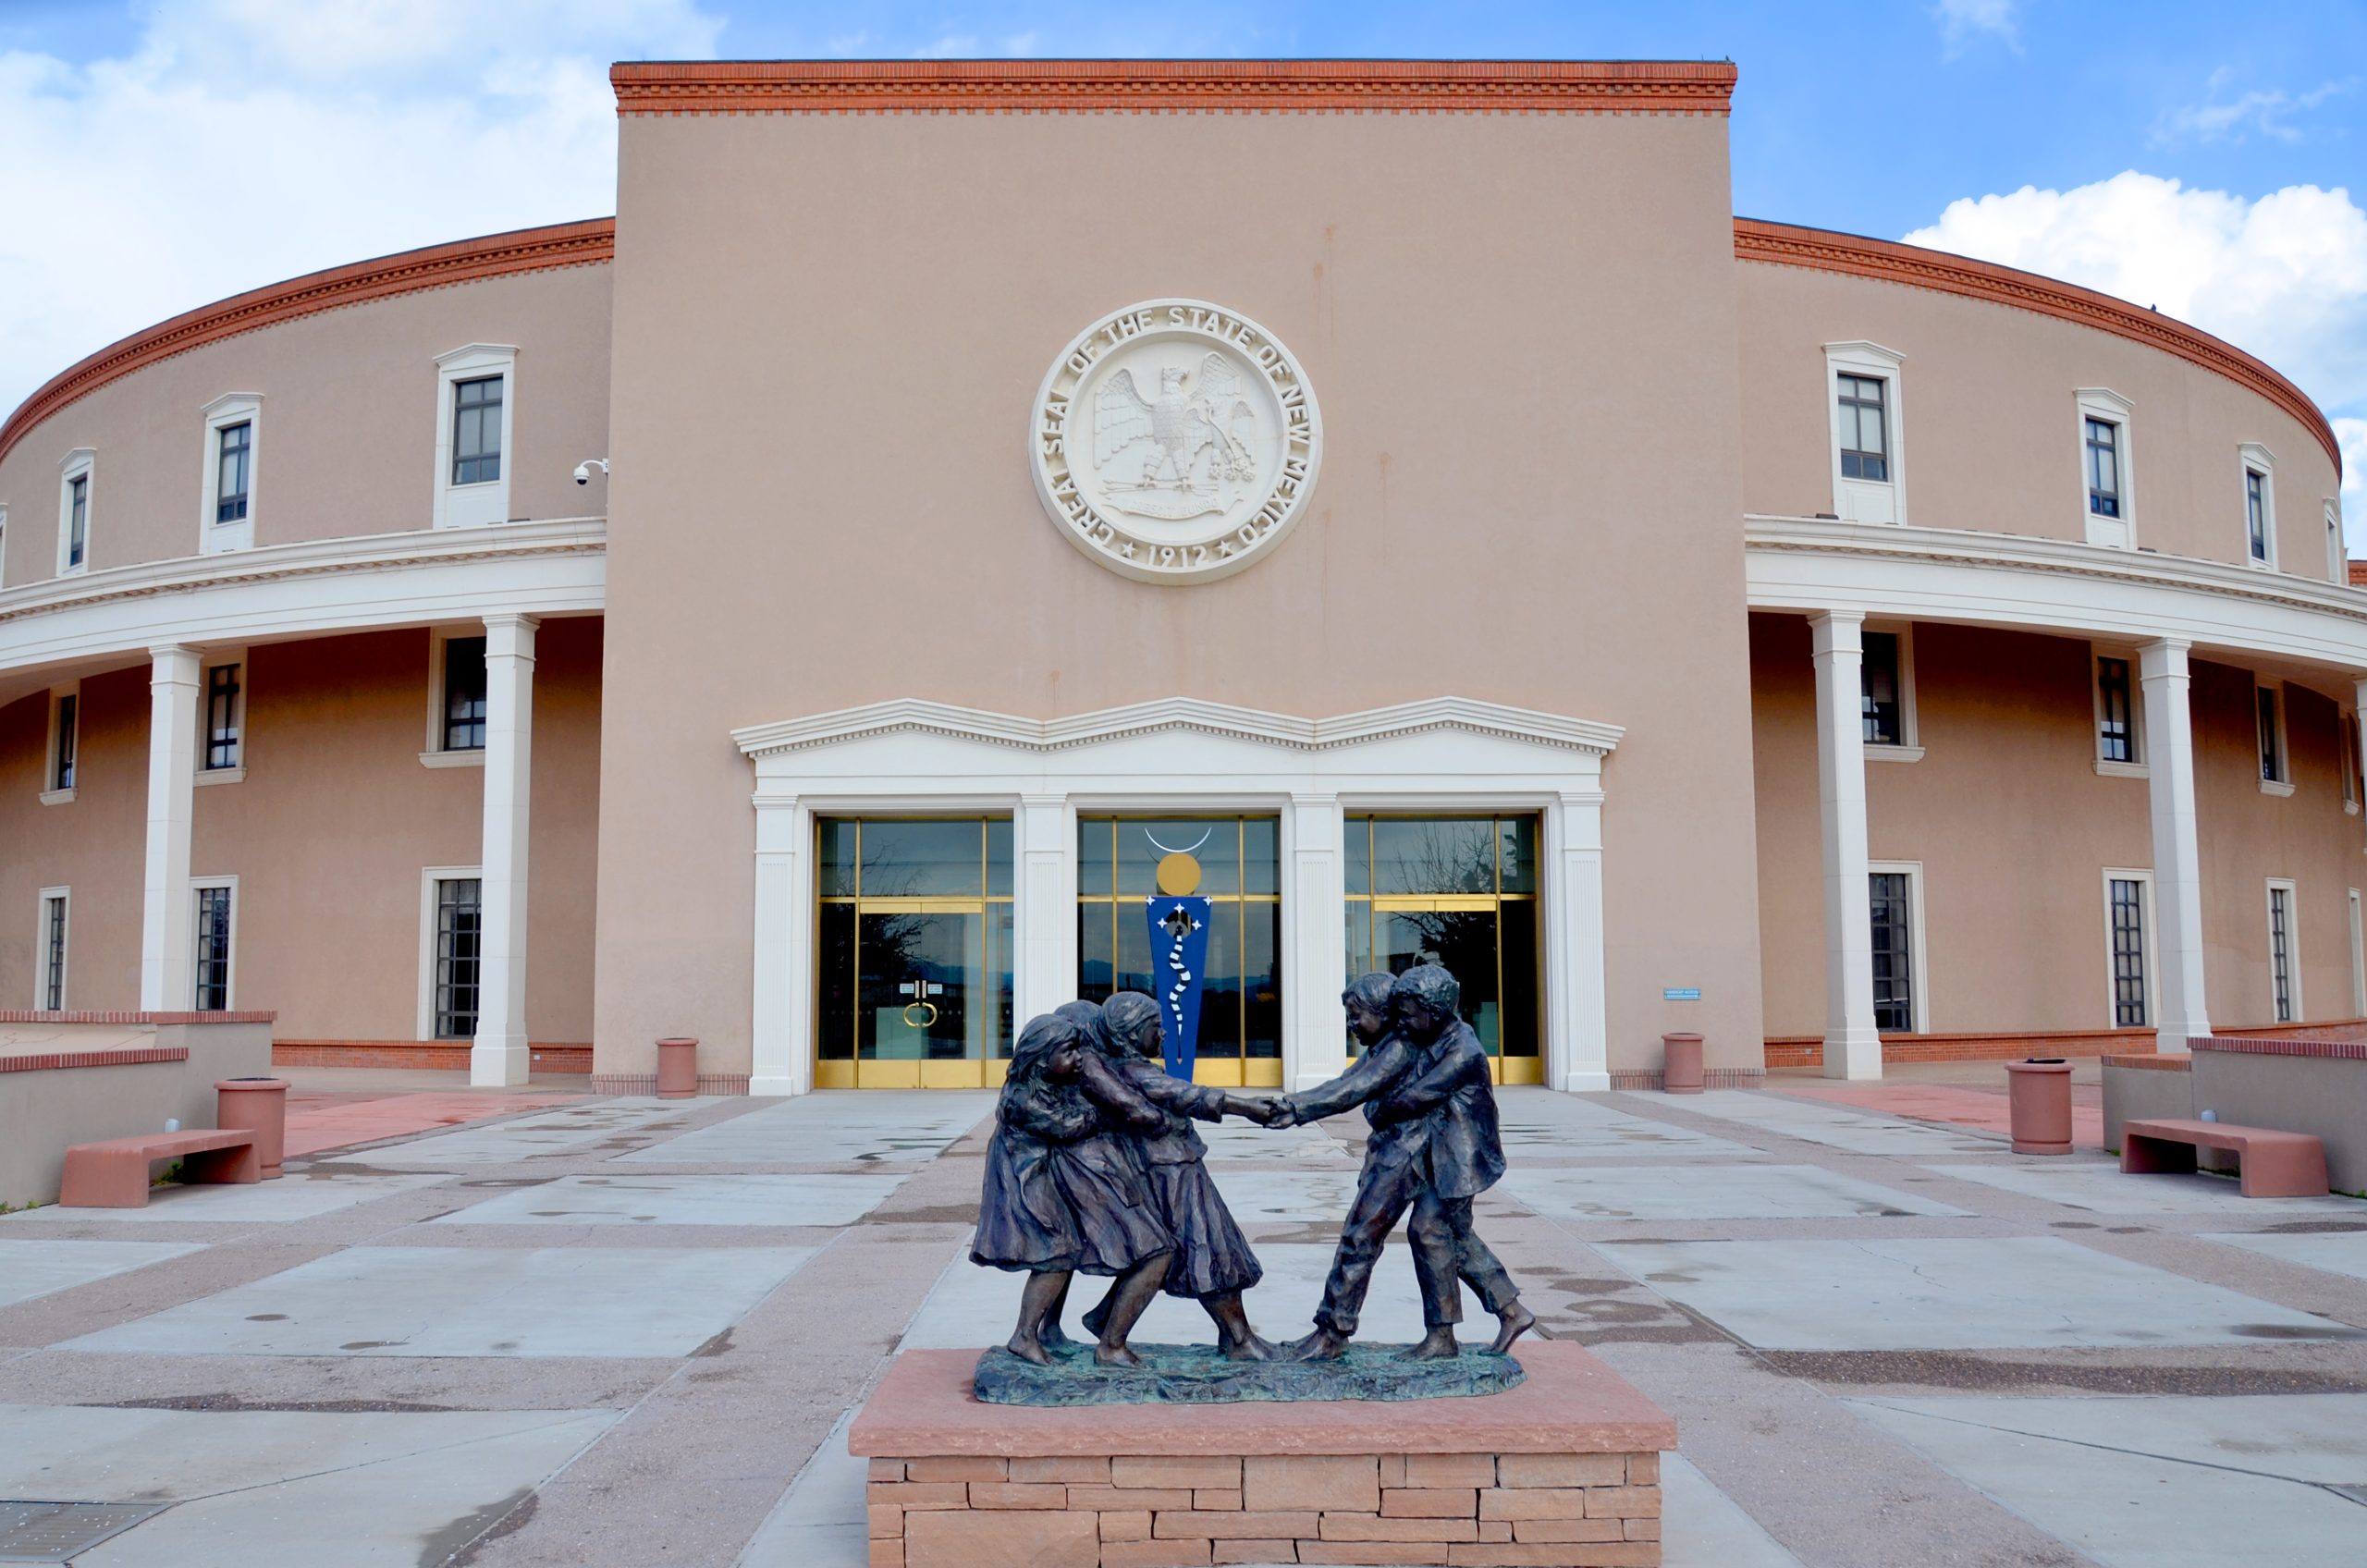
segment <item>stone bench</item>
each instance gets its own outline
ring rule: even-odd
[[[1501,1394],[1417,1401],[1110,1404],[1053,1408],[979,1403],[969,1391],[977,1351],[904,1351],[849,1431],[849,1451],[869,1461],[870,1568],[1161,1568],[1242,1563],[1433,1564],[1447,1568],[1658,1568],[1662,1561],[1661,1452],[1675,1447],[1675,1422],[1578,1344],[1528,1341],[1518,1349],[1527,1380]]]
[[[138,1135],[72,1145],[66,1152],[58,1203],[61,1207],[140,1207],[148,1204],[152,1168],[160,1161],[179,1158],[183,1166],[181,1181],[190,1183],[252,1183],[261,1181],[261,1162],[254,1132],[240,1130],[200,1130]]]
[[[2329,1194],[2323,1142],[2314,1135],[2183,1119],[2131,1120],[2124,1123],[2121,1168],[2124,1173],[2194,1172],[2198,1150],[2207,1148],[2231,1153],[2239,1159],[2240,1191],[2247,1197],[2320,1196]]]

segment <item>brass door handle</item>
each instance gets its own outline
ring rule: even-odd
[[[915,1000],[905,1005],[902,1011],[902,1019],[907,1027],[921,1031],[925,1031],[934,1026],[939,1017],[938,1011],[935,1005],[925,1000]],[[915,1022],[914,1015],[915,1009],[925,1011],[926,1017],[923,1020]]]

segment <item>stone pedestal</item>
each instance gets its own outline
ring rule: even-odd
[[[1041,1408],[980,1404],[971,1391],[975,1351],[908,1351],[900,1357],[849,1433],[851,1452],[868,1458],[872,1568],[1168,1568],[1241,1563],[1417,1564],[1454,1568],[1656,1568],[1661,1562],[1660,1452],[1675,1446],[1674,1421],[1580,1346],[1531,1341],[1519,1347],[1527,1380],[1502,1394],[1396,1403],[1349,1402]]]

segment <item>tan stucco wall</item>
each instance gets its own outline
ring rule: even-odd
[[[657,1035],[697,1034],[716,1072],[749,1060],[752,771],[729,741],[731,728],[906,695],[1043,717],[1179,693],[1309,716],[1450,693],[1628,725],[1605,777],[1612,1063],[1653,1063],[1662,1028],[1702,1027],[1714,1062],[1756,1062],[1760,1023],[1731,315],[1732,238],[1722,118],[1301,115],[629,117],[621,141],[607,691],[618,714],[604,749],[598,1070],[647,1072]],[[1308,516],[1269,557],[1222,582],[1167,589],[1118,579],[1061,539],[1031,491],[1024,438],[1036,386],[1072,335],[1122,304],[1167,294],[1205,298],[1259,320],[1298,355],[1321,402],[1329,444]],[[1699,983],[1708,1000],[1669,1008],[1660,986]]]
[[[2152,866],[2147,781],[2095,774],[2089,642],[1919,622],[1912,629],[1920,761],[1867,765],[1870,859],[1922,863],[1929,1029],[1936,1033],[2109,1029],[2103,870]],[[2196,661],[2193,686],[2207,960],[2205,993],[2215,1023],[2270,1020],[2264,877],[2291,876],[2299,884],[2305,1011],[2311,1020],[2352,1017],[2345,889],[2360,884],[2367,829],[2342,811],[2336,704],[2312,692],[2288,687],[2288,735],[2297,790],[2289,800],[2262,794],[2252,767],[2250,672]],[[1802,617],[1751,616],[1761,935],[1769,1035],[1820,1035],[1824,1030],[1823,923],[1810,635]]]
[[[91,570],[198,554],[206,449],[204,405],[231,391],[263,395],[255,474],[255,545],[428,528],[432,524],[439,379],[435,356],[476,342],[516,346],[509,510],[519,519],[579,516],[600,511],[599,491],[576,487],[570,472],[578,460],[606,454],[609,267],[589,265],[485,279],[331,310],[205,345],[108,383],[38,424],[0,461],[0,504],[8,511],[5,586],[51,578],[56,562],[60,461],[79,447],[96,450],[89,540]]]
[[[2239,562],[2247,549],[2239,444],[2258,441],[2272,450],[2280,569],[2324,581],[2327,575],[2323,508],[2338,491],[2334,463],[2314,435],[2271,401],[2193,363],[2124,337],[2022,310],[1897,284],[1783,265],[1737,262],[1738,354],[1746,411],[1742,445],[1743,499],[1749,512],[1808,516],[1834,510],[1824,343],[1870,339],[1906,356],[1900,371],[1907,521],[1914,526],[1981,530],[2078,540],[2086,536],[2077,387],[2106,387],[2129,399],[2134,528],[2137,545],[2169,554]]]
[[[479,863],[483,769],[425,767],[417,760],[427,738],[429,632],[415,629],[260,646],[247,655],[246,778],[193,791],[192,876],[238,876],[236,1008],[277,1011],[280,1038],[405,1040],[417,1035],[422,868]],[[78,1009],[130,1009],[138,1004],[149,700],[144,668],[85,680],[82,779],[74,803],[43,809],[35,798],[47,727],[43,697],[0,709],[0,998],[19,1008],[33,1001],[37,888],[72,885],[69,1004]],[[546,621],[538,634],[530,887],[528,1032],[535,1041],[589,1040],[598,785],[600,621],[590,619]]]

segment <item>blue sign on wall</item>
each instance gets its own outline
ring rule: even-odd
[[[1168,1075],[1188,1081],[1194,1076],[1211,906],[1208,897],[1162,895],[1148,897],[1146,905],[1153,968],[1153,983],[1164,1029],[1163,1058]]]
[[[1701,999],[1702,994],[1699,987],[1663,987],[1663,1000],[1676,1000],[1698,1001]]]

